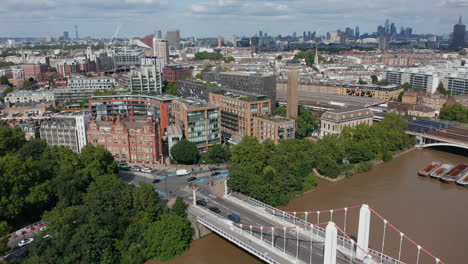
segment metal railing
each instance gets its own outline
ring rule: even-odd
[[[378,260],[383,264],[407,264],[404,262],[400,261],[396,259],[386,255],[376,250],[369,248],[368,247],[368,252],[374,257]]]
[[[245,243],[231,235],[214,225],[202,218],[197,216],[197,221],[213,231],[224,237],[230,241],[241,247],[268,263],[276,264],[280,264],[281,263],[269,257],[264,253]]]

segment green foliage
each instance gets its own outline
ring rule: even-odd
[[[371,80],[372,84],[376,84],[378,81],[378,77],[375,75],[371,75]]]
[[[13,152],[17,150],[23,146],[26,142],[25,135],[23,131],[18,127],[12,129],[5,126],[0,126],[0,156],[2,156],[9,152]]]
[[[170,213],[185,218],[187,217],[187,211],[186,213],[187,207],[187,206],[185,203],[183,198],[181,197],[177,197],[175,202],[171,209]]]
[[[165,94],[173,95],[177,95],[177,83],[175,82],[164,81],[163,83],[162,92]]]
[[[358,84],[363,85],[369,84],[368,83],[364,81],[360,78],[359,77]]]
[[[4,67],[8,67],[13,66],[16,64],[12,62],[0,62],[0,68]]]
[[[25,80],[23,83],[22,89],[27,89],[29,88],[34,84],[29,81],[29,80]]]
[[[182,139],[174,145],[171,149],[171,157],[179,163],[186,164],[195,164],[197,161],[199,157],[199,153],[197,148],[195,144],[185,139]]]
[[[132,194],[133,202],[133,206],[137,211],[137,216],[145,220],[150,222],[158,220],[163,213],[163,209],[161,205],[159,197],[152,186],[148,184],[142,184],[140,188],[134,188]]]
[[[282,60],[283,58],[283,56],[281,55],[279,55],[275,58],[278,60]]]
[[[407,82],[405,82],[402,87],[404,90],[404,91],[408,91],[411,87],[411,85]]]
[[[9,227],[7,222],[5,221],[0,221],[0,256],[1,256],[5,255],[8,251],[9,249],[7,244],[8,240],[9,232]]]
[[[311,67],[314,65],[315,55],[315,50],[310,50],[305,52],[303,51],[302,51],[295,55],[294,59],[305,59],[306,65]],[[323,57],[319,55],[319,62],[323,62],[325,61],[324,57]]]
[[[403,95],[404,97],[404,91],[401,91],[398,96],[396,100],[397,102],[401,102],[402,100]]]
[[[7,77],[8,76],[1,76],[0,79],[0,85],[7,85],[11,87],[13,86],[9,81]],[[8,94],[6,93],[8,92],[4,91],[4,95]],[[10,90],[9,92],[11,92]]]
[[[212,146],[208,149],[207,158],[209,163],[222,163],[228,161],[230,156],[230,150],[228,146],[227,145],[223,146],[218,144],[216,144]]]
[[[207,65],[202,69],[201,73],[203,73],[211,71],[214,66],[210,64],[208,65]],[[200,77],[199,79],[201,79]]]
[[[274,114],[280,116],[286,117],[287,111],[287,110],[286,106],[280,106],[276,108]]]
[[[462,105],[458,103],[457,103],[450,106],[446,106],[441,109],[439,117],[441,119],[460,122],[461,123],[468,123],[468,108],[467,108]]]
[[[387,150],[384,150],[382,155],[382,159],[385,163],[386,162],[393,160],[393,156],[391,152]]]
[[[161,261],[169,260],[175,256],[180,255],[188,249],[194,232],[187,219],[179,216],[170,214],[162,218],[162,220],[151,224],[149,226],[144,234],[144,240],[148,246],[143,250],[143,254],[148,258],[154,258]]]
[[[202,74],[201,73],[197,73],[195,76],[196,79],[202,79]]]
[[[234,61],[236,60],[231,56],[227,57],[224,58],[225,63],[235,62]]]
[[[217,52],[215,52],[209,53],[205,51],[203,52],[199,52],[195,53],[194,61],[195,60],[209,60],[213,61],[222,60],[224,59],[224,57],[221,53]]]
[[[307,110],[301,105],[298,110],[298,118],[296,121],[296,138],[304,138],[308,136],[317,128],[319,124],[319,120],[312,113],[312,112]],[[286,117],[287,111],[285,106],[279,106],[281,107],[277,107],[274,113],[276,115]]]
[[[385,86],[389,84],[387,80],[383,79],[384,80],[379,81],[377,76],[375,75],[371,75],[372,84],[378,85]]]
[[[451,92],[445,89],[443,83],[441,82],[439,82],[437,89],[436,88],[437,92],[438,92],[445,95],[450,95],[451,93]]]

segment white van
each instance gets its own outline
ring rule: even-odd
[[[183,169],[178,170],[176,171],[176,175],[179,176],[189,175],[190,173],[190,171]]]

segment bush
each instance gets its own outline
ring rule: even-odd
[[[391,152],[387,150],[386,150],[383,152],[382,159],[385,162],[391,161],[393,158],[393,156]]]
[[[198,149],[194,143],[189,141],[185,139],[182,139],[173,146],[170,152],[171,156],[175,160],[179,163],[186,164],[194,164],[198,161],[199,155]]]

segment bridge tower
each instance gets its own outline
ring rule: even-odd
[[[368,205],[364,203],[360,209],[359,223],[358,230],[358,239],[357,244],[361,247],[361,251],[356,249],[356,257],[360,260],[364,260],[367,256],[366,252],[368,251],[369,238],[370,226],[370,219],[371,213]]]
[[[324,257],[324,264],[336,264],[337,240],[337,230],[336,226],[334,222],[329,222],[326,228],[325,244]]]

